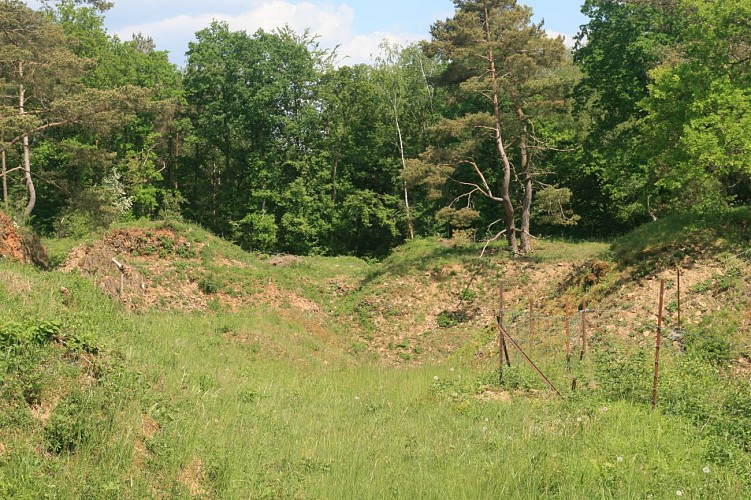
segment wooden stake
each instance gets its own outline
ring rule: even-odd
[[[534,322],[533,318],[534,310],[534,301],[531,297],[529,300],[529,320],[530,342],[530,350],[534,349],[535,334],[534,329]]]
[[[677,329],[681,329],[682,322],[681,299],[681,268],[679,267],[677,271],[677,316],[678,314],[677,321]]]
[[[497,317],[497,321],[499,338],[499,383],[503,382],[504,359],[505,341],[503,333],[503,326],[504,292],[503,284],[501,284],[499,288],[499,308]]]
[[[113,257],[112,262],[116,265],[120,272],[120,279],[119,294],[122,298],[124,291],[124,274],[125,270],[123,264],[119,262]]]
[[[661,279],[659,300],[658,319],[658,323],[656,337],[655,355],[654,378],[653,382],[652,407],[653,412],[656,409],[658,393],[658,384],[660,360],[660,354],[662,331],[663,311],[664,299],[665,281]]]
[[[505,357],[507,366],[511,368],[511,363],[510,358],[507,347],[506,340],[504,335],[502,335],[501,338],[503,353]],[[501,307],[500,316],[501,326],[503,329],[503,322],[505,315],[505,309],[504,290],[502,285],[501,290]]]
[[[580,363],[583,362],[586,352],[587,347],[586,324],[586,315],[587,303],[586,299],[582,299],[581,322],[581,343],[580,360],[579,358]]]
[[[565,331],[566,353],[566,372],[570,371],[571,348],[570,341],[570,299],[567,298],[565,308]]]

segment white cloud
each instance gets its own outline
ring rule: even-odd
[[[374,33],[358,35],[352,37],[342,43],[338,51],[339,59],[346,57],[341,63],[349,65],[372,62],[380,51],[379,46],[385,39],[392,45],[397,44],[401,46],[405,46],[411,43],[421,40],[422,36],[406,33],[401,33],[397,34],[382,32],[374,32]]]
[[[552,38],[556,38],[560,36],[563,37],[565,46],[570,49],[573,48],[575,43],[574,36],[569,34],[563,33],[558,32],[550,30],[545,30],[548,36]]]
[[[422,36],[405,33],[395,34],[382,32],[354,35],[353,30],[355,11],[348,5],[335,6],[327,2],[315,2],[309,1],[295,2],[288,0],[263,0],[251,2],[251,9],[237,14],[214,13],[191,15],[181,15],[153,22],[129,25],[116,30],[116,34],[125,39],[129,39],[133,33],[141,33],[154,39],[158,48],[169,50],[172,54],[172,61],[182,61],[182,54],[187,48],[188,41],[193,40],[195,32],[209,26],[212,20],[226,21],[232,30],[244,30],[251,34],[260,28],[268,31],[288,25],[300,34],[306,29],[319,36],[319,41],[323,47],[332,48],[339,46],[338,55],[344,64],[353,64],[371,61],[371,54],[377,53],[379,44],[385,39],[402,44],[418,40]]]

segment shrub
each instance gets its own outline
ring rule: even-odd
[[[92,410],[90,402],[86,395],[79,390],[73,392],[56,407],[51,416],[50,420],[44,430],[44,438],[45,448],[50,452],[58,454],[73,452],[91,440],[91,426],[90,422]]]
[[[269,252],[273,250],[277,242],[277,235],[278,229],[274,215],[265,213],[250,213],[240,220],[232,223],[233,229],[233,235],[235,242],[245,250],[252,250],[262,252]]]
[[[731,339],[739,327],[738,319],[727,312],[710,315],[702,321],[700,325],[687,329],[683,338],[683,343],[687,354],[708,362],[714,366],[726,366],[733,360],[733,346]]]
[[[206,275],[199,280],[197,284],[199,288],[204,294],[209,295],[217,293],[220,288],[220,284],[216,276],[212,275]]]

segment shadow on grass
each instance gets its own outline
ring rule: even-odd
[[[508,258],[504,242],[489,246],[484,257],[480,257],[483,248],[483,244],[471,244],[460,246],[454,246],[449,243],[433,238],[417,238],[397,249],[381,263],[373,267],[363,280],[362,285],[364,286],[386,275],[397,277],[422,272],[431,271],[448,264],[459,262],[467,266],[484,268],[491,258]]]
[[[682,264],[686,265],[699,257],[709,257],[728,252],[742,252],[748,249],[751,238],[751,207],[742,207],[723,212],[703,214],[683,214],[671,216],[639,227],[615,241],[611,246],[611,256],[621,269],[633,265],[636,269],[635,275],[642,276]]]

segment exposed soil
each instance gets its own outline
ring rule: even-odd
[[[0,211],[0,257],[6,258],[19,263],[31,263],[42,268],[49,268],[49,259],[45,249],[38,237],[32,233],[20,232],[18,227],[12,219],[5,212]]]
[[[136,467],[142,467],[146,461],[151,455],[146,445],[146,442],[154,437],[160,429],[158,422],[146,415],[142,415],[141,422],[135,441],[133,449],[133,462]]]
[[[339,338],[328,331],[328,310],[342,300],[355,301],[354,314],[334,319],[350,331],[349,337],[386,364],[420,364],[444,360],[474,338],[480,341],[495,337],[495,323],[499,308],[499,288],[503,284],[505,325],[520,342],[541,343],[565,332],[565,305],[569,303],[570,335],[575,342],[584,314],[590,335],[615,336],[649,342],[656,328],[660,278],[666,281],[664,325],[667,337],[679,344],[682,330],[723,307],[724,294],[712,288],[722,281],[728,265],[711,256],[696,256],[681,263],[681,326],[677,322],[677,267],[640,277],[635,267],[619,267],[614,263],[598,259],[577,261],[542,261],[490,256],[481,261],[456,262],[405,274],[384,272],[380,277],[359,283],[348,277],[332,278],[321,285],[326,294],[314,301],[274,281],[271,277],[251,284],[240,282],[218,286],[200,281],[211,276],[187,240],[170,229],[149,230],[131,229],[115,231],[100,241],[73,249],[62,269],[76,271],[94,280],[106,294],[135,310],[148,309],[190,311],[221,307],[226,310],[238,310],[251,305],[264,305],[294,314],[289,321],[304,322],[306,332],[336,343]],[[248,268],[252,266],[218,255],[212,263],[216,267]],[[265,263],[285,267],[303,260],[296,256],[277,256]],[[478,345],[478,360],[498,349],[495,344]],[[533,308],[533,327],[529,325],[530,304]],[[744,326],[751,330],[751,312]],[[745,267],[741,272],[744,276],[751,274]]]
[[[198,457],[194,457],[192,461],[184,468],[180,475],[179,480],[188,490],[191,497],[197,497],[202,498],[210,496],[203,485],[206,480],[206,472],[202,460]]]
[[[4,213],[0,211],[0,256],[21,263],[27,262],[25,253],[23,247],[23,241],[17,230],[16,224]]]

